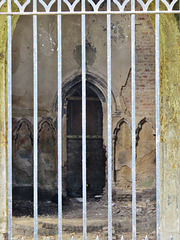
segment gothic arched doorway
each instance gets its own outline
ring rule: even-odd
[[[88,196],[93,196],[97,194],[101,194],[105,185],[105,159],[106,161],[105,152],[103,146],[103,140],[102,136],[103,126],[103,116],[101,102],[97,95],[89,84],[87,84],[86,95],[86,103],[87,107],[86,114],[86,126],[87,144],[86,150],[87,156],[86,160],[87,172],[87,192]],[[81,84],[76,84],[72,89],[71,94],[67,98],[67,182],[66,186],[67,190],[67,194],[71,197],[78,197],[82,195],[82,93],[82,88]]]

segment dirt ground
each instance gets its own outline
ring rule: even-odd
[[[107,239],[108,213],[108,208],[107,199],[102,199],[98,201],[94,199],[88,199],[87,204],[87,240],[94,239],[99,235],[99,239],[105,240]],[[82,211],[82,204],[81,199],[68,199],[63,205],[63,240],[71,240],[73,235],[74,240],[79,240],[83,239],[82,232],[83,232]],[[33,202],[28,202],[16,201],[13,205],[13,239],[26,239],[28,240],[33,239]],[[57,239],[58,228],[57,227],[58,222],[57,213],[58,208],[56,203],[49,202],[41,202],[38,206],[38,211],[39,215],[38,220],[38,239],[46,240],[48,236],[50,240]],[[129,240],[133,238],[131,236],[132,224],[131,220],[132,216],[132,203],[127,201],[121,202],[116,201],[112,203],[113,221],[113,239],[121,239],[122,234],[125,240]],[[137,202],[137,240],[145,239],[148,234],[149,240],[155,240],[155,202],[146,201],[144,202]]]

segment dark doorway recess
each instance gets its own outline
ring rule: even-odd
[[[105,152],[103,147],[102,130],[103,122],[103,118],[101,102],[96,93],[87,84],[86,95],[86,133],[87,137],[86,150],[87,182],[87,192],[88,196],[93,196],[102,193],[105,185],[105,160],[106,162]],[[72,95],[68,96],[67,101],[68,101],[67,110],[67,194],[71,197],[82,197],[82,93],[81,95],[82,88],[80,84],[79,84],[73,88]]]

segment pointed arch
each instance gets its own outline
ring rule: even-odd
[[[13,133],[15,144],[17,139],[18,133],[20,130],[23,123],[25,123],[27,126],[30,133],[30,136],[32,144],[33,144],[33,128],[32,124],[29,119],[28,119],[24,117],[22,118],[18,121],[17,122],[13,127]]]
[[[119,131],[120,128],[123,123],[126,123],[128,125],[130,132],[131,130],[131,125],[127,119],[123,117],[124,118],[122,118],[116,123],[116,127],[114,128],[113,135],[116,136],[118,131]]]

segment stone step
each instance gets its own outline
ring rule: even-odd
[[[22,217],[17,218],[13,218],[13,235],[29,236],[33,236],[34,232],[34,225],[33,218],[27,217]],[[58,220],[57,218],[49,217],[45,217],[43,218],[39,218],[38,225],[38,232],[39,236],[53,236],[57,235],[58,231]],[[107,238],[108,234],[108,223],[107,219],[105,220],[96,219],[92,219],[87,221],[87,232],[89,233],[93,233],[94,235],[100,233],[103,235],[103,240]],[[63,233],[70,234],[76,233],[78,234],[82,234],[83,230],[83,224],[82,219],[63,219]],[[124,233],[125,232],[131,232],[131,221],[130,221],[126,219],[116,219],[116,221],[113,221],[112,231],[112,235],[113,239],[117,239],[115,237],[122,234],[122,229]],[[150,232],[154,231],[155,227],[155,225],[153,225],[154,221],[149,221],[149,222],[146,229],[149,229],[149,233]],[[138,225],[138,230],[144,232],[144,228]],[[147,222],[147,218],[141,218],[141,222],[143,220]],[[138,221],[136,222],[139,222],[139,218]]]
[[[38,233],[40,236],[57,235],[58,231],[58,227],[57,223],[53,223],[44,221],[39,221],[38,228]],[[14,235],[31,236],[34,234],[34,230],[33,221],[29,222],[31,223],[23,224],[22,222],[20,223],[14,223],[13,226],[13,233]],[[79,233],[83,232],[83,228],[82,221],[77,220],[77,222],[75,218],[75,220],[67,221],[68,222],[64,221],[63,224],[63,231],[69,233]],[[87,223],[87,232],[92,233],[90,232],[94,232],[96,233],[100,231],[101,232],[103,231],[103,227],[107,226],[107,221],[102,221],[94,220]]]

